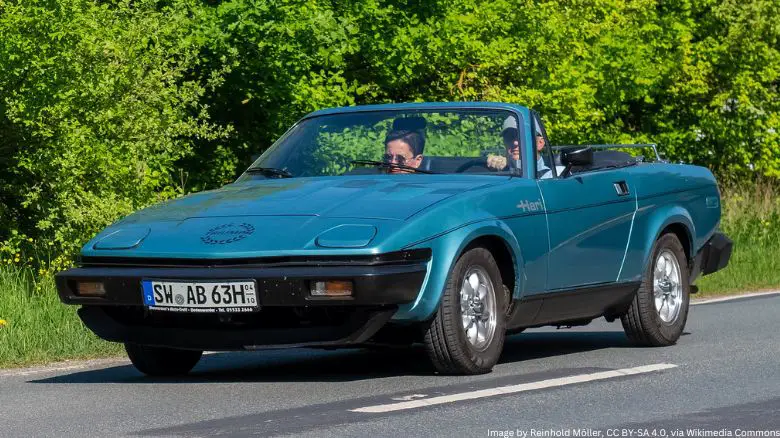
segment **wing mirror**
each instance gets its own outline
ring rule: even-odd
[[[575,166],[588,166],[593,164],[593,151],[591,147],[587,146],[585,147],[563,148],[560,153],[560,158],[561,162],[565,167],[561,175],[564,178],[570,176],[572,167]]]

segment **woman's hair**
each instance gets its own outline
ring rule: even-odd
[[[424,136],[419,131],[405,130],[392,130],[385,136],[385,145],[390,142],[396,140],[401,140],[408,144],[411,150],[415,156],[422,154],[424,150],[425,140]]]

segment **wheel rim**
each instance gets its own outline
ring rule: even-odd
[[[656,259],[653,277],[653,286],[655,307],[661,320],[666,323],[672,323],[677,319],[683,304],[683,292],[681,270],[676,256],[670,250],[663,250]]]
[[[471,346],[478,350],[484,350],[491,344],[496,328],[496,304],[494,287],[486,271],[480,265],[468,269],[463,278],[460,293],[462,323],[465,336]]]

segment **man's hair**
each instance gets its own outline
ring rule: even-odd
[[[385,145],[392,141],[400,139],[409,145],[414,156],[422,154],[424,150],[425,140],[424,136],[419,131],[403,130],[392,130],[386,136],[385,141]]]

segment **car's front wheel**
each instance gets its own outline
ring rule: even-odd
[[[490,372],[498,360],[503,348],[505,336],[507,298],[504,291],[500,272],[493,256],[487,249],[479,247],[466,251],[457,261],[449,275],[438,311],[425,332],[424,341],[428,354],[438,372],[450,374],[477,374]]]
[[[652,252],[652,257],[636,295],[627,312],[621,316],[621,322],[628,337],[636,344],[646,346],[665,346],[675,344],[681,335],[686,324],[689,306],[690,289],[686,255],[682,245],[676,235],[668,233],[660,237],[656,242]]]
[[[195,366],[202,356],[202,351],[186,350],[140,345],[136,344],[126,343],[125,348],[129,358],[135,367],[144,374],[151,376],[174,376],[185,375]]]

